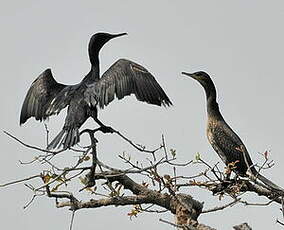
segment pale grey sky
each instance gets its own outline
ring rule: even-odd
[[[282,178],[284,160],[283,153],[283,100],[284,96],[283,82],[284,1],[193,1],[189,0],[179,1],[129,1],[53,1],[18,1],[2,1],[0,12],[1,38],[0,48],[1,68],[1,89],[0,93],[2,104],[1,129],[9,131],[28,143],[43,147],[45,139],[43,125],[33,120],[19,128],[19,113],[25,95],[32,81],[47,67],[51,68],[57,81],[67,84],[77,83],[89,70],[87,46],[90,37],[94,32],[103,31],[115,33],[126,32],[130,35],[109,42],[101,52],[101,70],[105,71],[115,60],[122,57],[130,59],[144,65],[157,79],[174,103],[174,107],[167,109],[147,105],[136,101],[133,97],[111,103],[105,110],[98,113],[104,122],[123,132],[136,141],[151,146],[158,144],[162,133],[166,136],[168,146],[177,149],[179,161],[192,160],[196,152],[200,152],[203,158],[212,163],[220,161],[217,155],[210,147],[205,136],[205,101],[203,89],[194,81],[180,76],[182,71],[191,72],[201,70],[208,71],[217,87],[220,108],[226,120],[240,136],[249,150],[252,158],[256,162],[262,160],[257,153],[270,149],[276,163],[275,167],[265,173],[267,177],[284,186]],[[44,197],[39,199],[26,210],[22,208],[32,195],[22,184],[0,189],[1,217],[1,227],[12,229],[68,229],[71,214],[65,209],[57,210],[52,201]],[[78,212],[75,221],[74,229],[107,229],[117,226],[126,229],[173,229],[157,221],[160,217],[171,220],[171,214],[156,215],[144,214],[130,221],[126,214],[130,208],[105,208]],[[247,222],[255,229],[281,229],[274,221],[281,217],[277,204],[266,207],[246,207],[239,205],[227,210],[201,216],[200,221],[220,229],[228,229],[235,224]],[[39,168],[35,166],[20,166],[18,160],[31,160],[37,154],[17,144],[1,133],[2,157],[0,172],[0,183],[36,174]],[[126,149],[135,157],[140,155],[116,137],[100,135],[100,159],[117,167],[125,167],[116,156]],[[205,202],[206,209],[219,205],[218,197],[213,197],[209,192],[198,189],[185,190],[197,199]],[[55,135],[63,126],[64,113],[57,117],[52,117],[50,123],[51,134]],[[261,202],[266,201],[254,195],[247,195],[249,202]],[[180,173],[191,175],[195,172],[190,168]],[[94,127],[91,121],[85,124]]]

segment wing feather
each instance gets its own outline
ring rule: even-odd
[[[94,83],[90,84],[85,92],[85,99],[89,104],[91,103],[89,99],[91,94],[96,98],[100,108],[103,108],[109,104],[116,96],[119,100],[131,94],[134,94],[138,100],[151,104],[168,106],[172,105],[172,104],[169,98],[150,72],[140,65],[128,60],[124,59],[120,59],[116,62],[105,72],[100,80]]]
[[[41,73],[37,79],[33,82],[26,96],[22,106],[20,118],[20,124],[24,123],[31,117],[35,117],[36,120],[42,120],[47,118],[47,114],[45,113],[47,106],[48,102],[54,98],[58,92],[62,90],[66,86],[55,81],[53,77],[50,69],[46,69],[45,71]]]
[[[246,159],[249,166],[253,165],[252,161],[248,152],[245,146],[239,137],[233,131],[229,126],[226,125],[221,127],[216,127],[214,133],[215,133],[214,138],[214,142],[212,146],[226,164],[233,162],[239,161],[238,166],[239,166],[236,170],[241,174],[245,174],[247,167],[246,160],[245,162],[244,153],[246,158]]]
[[[38,78],[34,81],[29,89],[22,106],[20,118],[20,124],[24,123],[31,117],[35,117],[35,119],[41,121],[54,114],[58,114],[63,108],[67,106],[70,100],[70,96],[74,91],[75,86],[67,86],[63,84],[58,83],[54,78],[50,69],[46,69],[45,71],[40,74]]]
[[[52,115],[57,114],[64,108],[68,105],[69,105],[71,100],[74,93],[80,86],[80,84],[76,84],[78,85],[72,85],[66,86],[56,94],[56,95],[50,103],[49,103],[45,112],[47,115],[48,116]]]

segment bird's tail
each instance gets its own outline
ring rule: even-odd
[[[258,174],[256,175],[257,179],[258,179],[270,188],[276,191],[284,193],[284,189],[274,183],[273,182],[262,175],[260,174]]]
[[[63,149],[66,149],[71,147],[78,143],[80,139],[79,129],[75,127],[76,128],[64,129],[63,127],[63,129],[51,142],[48,146],[47,149],[49,150],[53,149],[58,148],[62,145],[63,145]]]

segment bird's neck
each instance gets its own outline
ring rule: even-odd
[[[100,75],[100,71],[99,54],[100,50],[102,46],[95,43],[90,43],[88,49],[89,57],[91,65],[91,69],[88,75],[87,75],[89,80],[94,80],[99,79]]]
[[[203,88],[205,88],[207,104],[207,111],[208,117],[213,118],[219,120],[223,119],[223,118],[220,112],[218,102],[217,104],[216,97],[216,90],[214,85],[213,84],[205,87]]]
[[[100,68],[98,55],[90,55],[92,54],[89,55],[91,64],[91,69],[89,73],[88,73],[84,79],[84,82],[92,82],[98,80],[100,76]]]
[[[100,75],[100,69],[99,60],[97,60],[96,63],[91,65],[91,72],[90,70],[92,77],[92,79],[99,79]]]
[[[216,98],[210,97],[208,98],[207,99],[207,111],[208,117],[213,118],[217,120],[222,120],[223,118],[220,112],[218,103],[216,102]]]

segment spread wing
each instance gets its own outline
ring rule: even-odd
[[[35,117],[35,119],[41,121],[45,119],[49,116],[57,113],[69,103],[66,99],[70,94],[66,94],[64,98],[62,95],[62,91],[69,91],[70,86],[68,86],[59,83],[53,78],[51,70],[47,69],[42,73],[39,76],[32,84],[26,96],[22,106],[20,118],[20,124],[24,123],[31,117]],[[62,103],[57,103],[55,107],[51,106],[54,101],[59,101]]]
[[[100,108],[104,108],[104,106],[108,105],[116,96],[119,100],[130,94],[134,94],[139,101],[147,102],[147,103],[156,105],[161,106],[161,105],[168,106],[172,105],[172,104],[169,98],[150,72],[140,65],[128,60],[124,59],[120,59],[116,62],[103,74],[101,79],[89,85],[85,92],[85,99],[88,104],[92,104],[94,107],[98,104]]]

